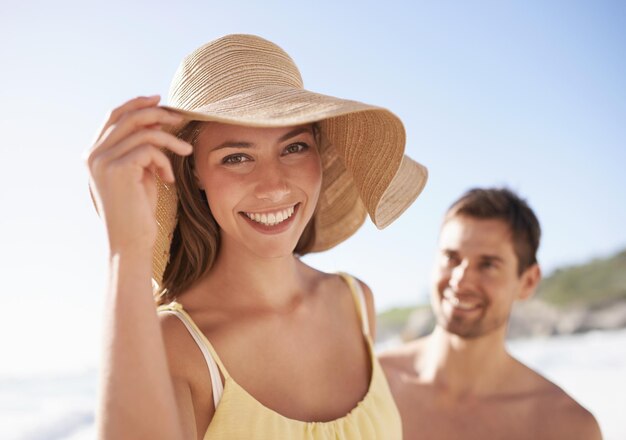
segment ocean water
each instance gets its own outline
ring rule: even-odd
[[[0,379],[0,440],[35,440],[70,439],[74,440],[95,439],[95,434],[93,425],[97,375],[95,369],[87,369],[80,372],[50,375],[28,374],[21,377],[14,374]]]
[[[513,341],[509,343],[510,351],[528,365],[534,368],[559,385],[593,413],[598,420],[606,440],[626,440],[626,421],[623,414],[626,403],[626,330],[606,332],[595,332],[579,335],[555,337],[551,338]],[[65,373],[45,374],[29,372],[22,374],[12,373],[0,378],[0,440],[81,440],[94,439],[94,409],[96,393],[96,368],[84,368],[79,371]]]

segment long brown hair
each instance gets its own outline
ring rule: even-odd
[[[200,278],[211,270],[220,247],[220,229],[211,212],[205,192],[198,186],[194,171],[194,155],[184,156],[168,153],[176,180],[176,187],[179,201],[177,211],[178,219],[170,247],[170,257],[164,272],[162,283],[155,292],[155,297],[158,304],[166,304],[172,301]],[[305,228],[294,250],[296,255],[303,255],[309,252],[315,241],[315,213]],[[178,132],[177,137],[189,143],[195,147],[201,131],[208,123],[193,120]],[[321,150],[321,137],[318,125],[313,123],[313,132]]]

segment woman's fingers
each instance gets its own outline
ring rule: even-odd
[[[95,150],[108,147],[117,143],[132,133],[146,127],[166,125],[174,125],[183,121],[184,117],[161,108],[157,107],[149,107],[128,112],[124,114],[119,118],[104,131],[95,146]]]
[[[118,143],[99,154],[106,160],[113,160],[126,154],[133,149],[140,145],[148,144],[168,149],[174,153],[184,156],[192,153],[192,146],[186,142],[169,133],[156,129],[143,129],[125,138]]]
[[[159,175],[160,178],[166,182],[173,183],[175,179],[171,163],[167,156],[156,146],[148,144],[143,144],[133,149],[125,155],[117,159],[112,165],[121,170],[127,167],[132,167],[138,172],[137,176],[142,178],[145,171],[148,170]]]
[[[144,96],[135,98],[128,101],[111,111],[108,116],[107,119],[99,131],[95,143],[97,143],[108,128],[119,120],[126,113],[141,109],[148,107],[153,107],[157,105],[160,100],[160,96],[156,95],[147,97]]]
[[[145,150],[149,147],[154,150],[159,152],[159,157],[163,157],[167,162],[168,168],[171,172],[171,166],[167,157],[160,149],[164,148],[182,156],[191,154],[193,146],[168,133],[158,130],[142,130],[133,134],[108,150],[90,154],[87,160],[88,165],[94,175],[103,176],[108,174],[107,170],[113,168],[115,173],[124,170],[117,165],[124,164],[128,157],[134,158],[146,156]],[[173,173],[169,172],[162,174],[159,171],[159,175],[165,180],[172,183],[174,179]],[[152,162],[144,160],[136,163],[145,163],[147,167]],[[163,159],[159,159],[157,163],[161,163]],[[133,173],[133,170],[126,171]]]
[[[90,186],[99,212],[105,218],[111,247],[117,249],[130,244],[152,246],[156,237],[155,209],[157,202],[158,188],[156,184],[155,176],[168,183],[174,183],[174,174],[169,158],[170,154],[189,155],[192,151],[192,146],[160,128],[165,125],[177,125],[185,120],[175,113],[158,107],[159,96],[136,98],[125,103],[111,112],[92,147],[85,154],[86,163],[90,171]]]

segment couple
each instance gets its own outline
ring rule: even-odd
[[[264,39],[248,35],[229,35],[202,46],[183,60],[171,85],[169,107],[158,107],[159,97],[131,99],[112,112],[87,155],[95,204],[105,223],[110,249],[104,349],[98,417],[98,436],[109,439],[393,439],[408,438],[476,438],[575,437],[596,422],[560,390],[511,358],[504,350],[503,339],[511,301],[531,294],[540,277],[535,260],[523,266],[520,249],[533,259],[538,242],[529,246],[497,215],[483,215],[483,208],[453,207],[443,225],[434,303],[440,323],[428,339],[376,359],[373,351],[374,311],[372,294],[367,285],[347,274],[324,274],[304,264],[298,256],[331,248],[354,234],[368,215],[380,229],[395,220],[417,197],[426,183],[426,169],[403,154],[405,138],[402,122],[386,109],[308,92],[293,61],[282,49]]]

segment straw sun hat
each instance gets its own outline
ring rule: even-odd
[[[358,102],[322,95],[305,90],[298,68],[288,54],[275,44],[254,35],[228,35],[200,47],[182,61],[171,84],[167,108],[188,117],[180,126],[168,128],[172,132],[177,132],[190,121],[214,121],[254,127],[280,127],[319,122],[323,140],[320,153],[323,167],[322,190],[314,217],[316,234],[312,251],[326,250],[347,239],[361,226],[367,214],[380,230],[393,222],[419,195],[427,180],[427,169],[404,155],[405,133],[401,120],[388,110]],[[153,256],[153,278],[160,285],[168,261],[171,242],[177,219],[178,198],[175,187],[158,181],[157,221],[159,228]]]

